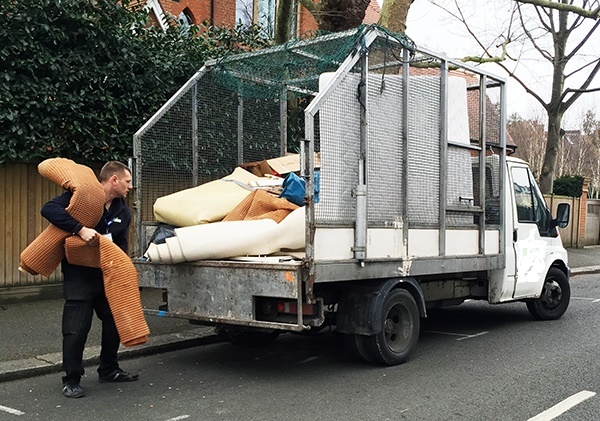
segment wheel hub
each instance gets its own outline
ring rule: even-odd
[[[411,325],[410,320],[410,316],[407,314],[403,314],[403,308],[400,306],[393,306],[390,310],[384,324],[384,331],[387,343],[390,348],[396,352],[400,352],[407,347],[409,342]]]
[[[547,308],[553,308],[557,307],[560,303],[562,298],[562,290],[559,285],[556,281],[550,280],[545,283],[543,292],[542,293],[543,301],[543,305]]]

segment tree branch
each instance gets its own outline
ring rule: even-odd
[[[593,33],[600,25],[600,20],[598,20],[591,29],[588,33],[576,47],[566,56],[566,60],[570,60],[584,45],[589,39]]]
[[[585,82],[581,85],[579,89],[566,89],[563,94],[561,99],[564,99],[567,93],[573,92],[573,94],[564,104],[565,110],[569,108],[583,93],[588,92],[594,92],[600,90],[600,88],[596,89],[596,88],[589,90],[589,86],[594,79],[596,75],[600,70],[600,59],[598,59],[594,68],[590,73],[587,78]]]
[[[581,16],[585,18],[590,18],[596,20],[600,18],[600,6],[593,10],[589,10],[570,4],[563,3],[546,0],[515,0],[516,2],[521,3],[530,4],[546,8],[555,9],[561,11],[565,11],[574,13]]]
[[[553,61],[553,57],[546,51],[540,48],[531,33],[526,28],[525,23],[523,19],[523,15],[521,12],[520,5],[518,5],[519,18],[521,23],[521,26],[525,34],[530,41],[532,45],[540,54],[544,58],[551,63]],[[552,28],[545,23],[539,11],[539,8],[535,8],[541,23],[547,31],[551,32]]]

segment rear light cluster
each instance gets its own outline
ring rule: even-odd
[[[286,300],[277,300],[277,312],[287,314],[298,314],[298,308],[297,301],[293,300],[288,301]],[[314,304],[310,304],[304,303],[302,306],[302,315],[316,315],[316,309]]]

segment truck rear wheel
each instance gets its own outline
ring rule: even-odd
[[[555,320],[560,318],[566,311],[570,300],[570,285],[567,277],[563,271],[553,267],[548,272],[543,287],[542,292],[540,297],[534,300],[526,302],[527,307],[531,315],[538,320]]]
[[[417,344],[420,328],[420,314],[416,303],[412,295],[404,289],[393,289],[386,297],[381,308],[382,316],[382,328],[376,335],[358,337],[361,353],[365,352],[366,360],[385,365],[396,365],[405,363]]]

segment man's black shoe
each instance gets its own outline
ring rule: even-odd
[[[112,382],[128,382],[137,381],[139,377],[139,374],[135,374],[129,373],[119,368],[109,375],[107,376],[102,376],[98,378],[101,383]]]
[[[65,397],[70,398],[79,398],[85,396],[85,393],[83,388],[78,384],[64,384],[63,387],[62,392]]]

